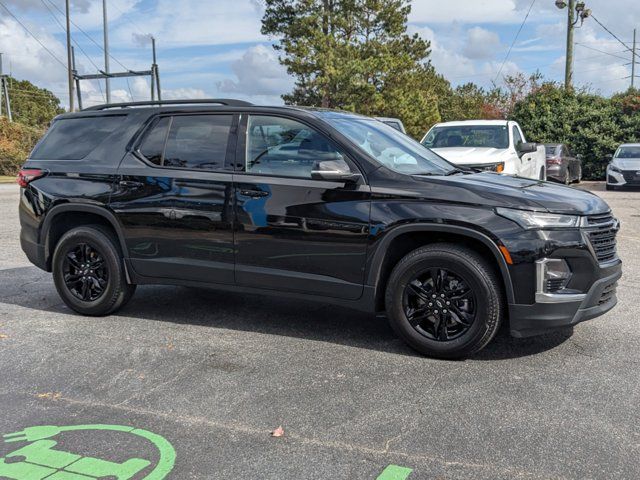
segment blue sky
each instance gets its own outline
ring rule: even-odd
[[[263,9],[261,0],[108,0],[112,71],[127,69],[147,69],[152,61],[148,34],[156,37],[164,93],[166,98],[213,97],[237,97],[263,104],[281,103],[280,95],[290,90],[293,81],[279,64],[269,39],[259,33]],[[548,79],[563,79],[566,21],[566,11],[557,10],[553,0],[537,0],[509,58],[504,59],[533,0],[414,0],[409,29],[432,42],[432,62],[455,85],[471,81],[486,86],[500,82],[503,74],[540,70]],[[32,36],[0,6],[0,52],[4,53],[5,70],[53,91],[66,103],[66,87],[64,33],[57,21],[63,23],[64,0],[0,0],[32,32]],[[631,54],[590,18],[576,34],[575,82],[606,94],[625,89],[629,84]],[[72,0],[72,19],[80,29],[73,28],[79,71],[89,73],[104,65],[103,53],[95,43],[102,44],[102,0]],[[636,0],[592,0],[587,2],[596,17],[624,41],[630,43],[634,26],[640,28],[640,3]],[[139,78],[128,81],[116,80],[112,82],[115,100],[141,100],[149,97],[147,80]],[[104,87],[95,82],[84,82],[83,87],[87,103],[102,103]],[[51,53],[47,52],[34,37],[47,47]]]

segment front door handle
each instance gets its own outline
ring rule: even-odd
[[[135,188],[140,188],[144,186],[145,185],[141,182],[133,181],[126,181],[124,180],[119,182],[120,187]]]
[[[257,190],[243,189],[239,191],[241,195],[250,197],[255,198],[257,198],[269,196],[269,191]]]

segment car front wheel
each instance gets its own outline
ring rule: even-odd
[[[76,228],[66,233],[60,240],[56,246],[52,262],[54,283],[61,298],[71,309],[84,315],[97,316],[107,315],[122,307],[132,297],[136,287],[127,283],[123,263],[117,241],[109,230],[99,225],[91,225]]]
[[[467,357],[481,350],[492,340],[499,328],[503,316],[504,302],[499,279],[491,266],[477,252],[463,246],[444,244],[434,244],[419,248],[405,256],[394,268],[387,285],[386,296],[386,306],[388,318],[393,329],[403,340],[416,350],[431,357],[453,359]]]

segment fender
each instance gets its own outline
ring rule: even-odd
[[[51,226],[56,216],[65,212],[79,212],[96,214],[107,220],[113,227],[122,250],[124,258],[128,258],[128,251],[120,225],[115,215],[105,207],[92,204],[78,203],[65,203],[52,207],[47,214],[43,223],[40,234],[39,243],[45,247],[45,258],[48,263],[51,255],[50,253],[47,240]]]
[[[396,227],[386,233],[379,243],[375,252],[372,257],[367,279],[366,284],[372,286],[377,286],[380,277],[385,255],[391,242],[397,237],[403,234],[414,232],[436,232],[451,233],[471,238],[481,242],[491,250],[499,266],[508,302],[513,304],[515,301],[513,287],[507,263],[495,242],[488,236],[475,230],[469,228],[453,225],[411,224]]]

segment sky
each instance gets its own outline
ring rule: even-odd
[[[294,81],[280,64],[272,45],[273,40],[260,34],[263,9],[262,0],[107,0],[111,54],[111,71],[149,70],[151,62],[150,34],[157,38],[158,60],[164,97],[168,99],[229,97],[249,100],[257,104],[282,104],[281,95],[291,90]],[[529,74],[539,70],[547,79],[563,81],[564,73],[567,11],[557,9],[553,0],[413,0],[408,29],[431,42],[431,62],[454,85],[472,82],[485,87],[501,83],[504,75],[522,72]],[[0,0],[0,51],[3,55],[4,72],[52,91],[67,106],[66,59],[64,24],[64,0]],[[631,53],[591,17],[576,32],[574,82],[606,95],[629,88]],[[104,68],[104,54],[102,50],[102,0],[71,0],[72,37],[76,46],[77,68],[82,75]],[[597,19],[630,46],[634,27],[640,29],[640,2],[636,0],[588,0],[587,5]],[[112,80],[113,101],[147,100],[150,95],[149,79],[143,77]],[[104,102],[104,82],[82,81],[85,106]],[[517,34],[533,2],[530,14],[516,39]]]

